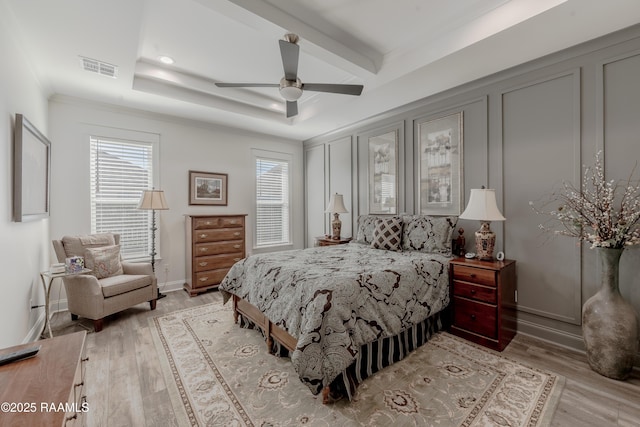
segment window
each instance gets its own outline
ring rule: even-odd
[[[254,155],[256,170],[256,213],[255,246],[260,247],[290,244],[290,172],[291,155],[254,150]]]
[[[111,232],[120,234],[121,255],[125,259],[145,258],[150,254],[151,240],[151,211],[137,210],[142,192],[153,187],[153,146],[151,142],[110,139],[91,136],[90,140],[91,218],[91,233]]]

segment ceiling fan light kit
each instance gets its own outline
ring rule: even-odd
[[[313,83],[303,84],[297,75],[299,53],[298,36],[292,33],[287,33],[279,43],[284,72],[284,77],[281,79],[279,84],[261,83],[215,83],[219,87],[279,87],[279,93],[286,102],[286,114],[287,118],[293,117],[298,114],[297,100],[302,96],[304,90],[320,92],[352,95],[359,96],[363,89],[363,85]]]
[[[300,98],[303,92],[301,80],[297,78],[293,81],[288,80],[283,77],[280,81],[280,87],[279,91],[281,96],[288,101],[295,101]]]

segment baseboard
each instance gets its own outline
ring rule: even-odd
[[[185,279],[180,280],[160,283],[158,285],[160,292],[164,293],[177,291],[182,290],[185,283]]]
[[[556,329],[529,322],[525,320],[518,319],[517,324],[517,332],[520,334],[526,335],[568,348],[579,351],[585,352],[584,342],[581,336]]]
[[[45,316],[45,310],[43,309],[40,314],[34,325],[29,331],[26,337],[23,339],[22,344],[30,343],[38,340],[42,332],[44,326]]]

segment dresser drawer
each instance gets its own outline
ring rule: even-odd
[[[475,283],[490,286],[496,286],[496,272],[493,270],[476,268],[472,267],[458,265],[454,265],[453,270],[453,279]]]
[[[244,228],[219,228],[221,229],[216,229],[198,230],[194,232],[194,239],[195,243],[208,242],[222,241],[231,240],[238,240],[244,237]]]
[[[237,253],[216,255],[210,256],[198,257],[194,258],[194,271],[199,272],[222,268],[226,268],[230,267],[234,264],[239,261],[243,258],[243,253],[239,252]]]
[[[223,269],[213,270],[201,272],[195,274],[195,283],[192,285],[197,288],[200,287],[204,287],[218,284],[222,281],[229,270],[229,268],[225,268]]]
[[[222,217],[200,218],[195,219],[193,225],[195,230],[217,228],[221,228],[242,227],[244,224],[244,218],[239,216],[240,217]]]
[[[493,304],[497,304],[497,288],[488,286],[478,285],[468,282],[454,281],[453,286],[453,292],[454,296],[458,296]]]
[[[496,316],[497,308],[494,306],[458,297],[454,297],[454,326],[494,339],[497,338],[497,320]]]
[[[195,245],[194,254],[196,257],[213,255],[220,254],[224,254],[236,252],[241,252],[244,254],[244,240],[237,240],[235,241],[227,241],[211,243],[199,243]]]

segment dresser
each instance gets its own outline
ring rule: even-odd
[[[246,214],[238,214],[234,215],[186,215],[186,282],[184,288],[192,296],[218,286],[234,263],[245,257],[245,220]]]
[[[0,416],[0,425],[15,426],[84,426],[84,413],[90,410],[90,404],[86,401],[85,384],[85,372],[88,359],[85,355],[85,331],[73,333],[1,350],[0,353],[10,353],[17,350],[41,345],[40,351],[33,357],[0,366],[0,400],[3,406]]]
[[[450,264],[452,319],[451,332],[454,334],[484,346],[500,351],[506,347],[515,335],[517,318],[516,305],[516,264],[514,260],[494,261],[483,261],[475,259],[455,258]]]

